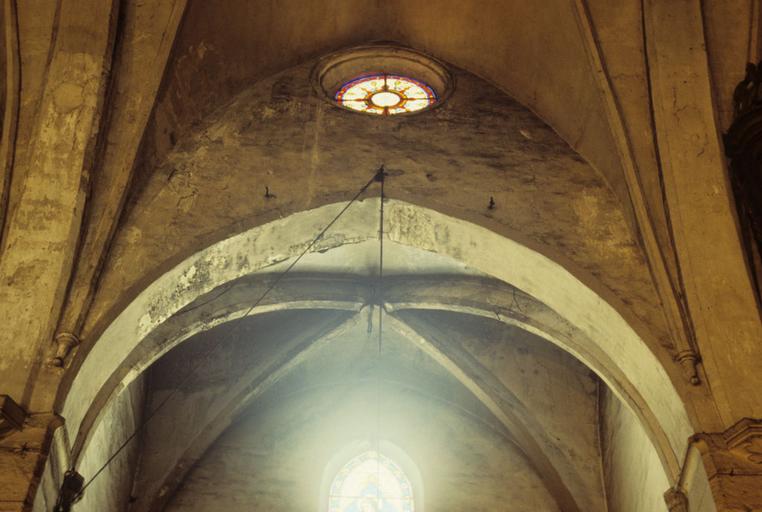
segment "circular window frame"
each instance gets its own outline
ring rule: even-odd
[[[357,440],[345,446],[330,459],[323,472],[320,489],[320,499],[319,512],[327,512],[328,510],[330,492],[332,484],[337,474],[346,464],[359,455],[367,451],[377,451],[390,459],[401,468],[411,485],[415,512],[424,512],[424,490],[422,476],[416,464],[405,451],[390,441],[384,439],[374,442],[367,440]]]
[[[312,85],[318,97],[338,108],[353,113],[381,119],[406,117],[430,112],[445,103],[454,90],[454,81],[452,75],[444,64],[432,57],[413,49],[387,44],[375,44],[350,48],[327,55],[319,60],[313,69],[311,76]],[[336,93],[346,84],[363,76],[384,74],[404,77],[423,83],[434,91],[437,99],[431,105],[419,110],[389,115],[371,114],[349,108],[336,100]]]

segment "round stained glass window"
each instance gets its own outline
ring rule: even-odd
[[[413,112],[422,110],[434,104],[437,100],[437,96],[434,90],[423,82],[411,78],[383,73],[379,74],[364,75],[345,83],[337,92],[335,98],[340,105],[353,110],[366,113],[380,115],[393,115]]]

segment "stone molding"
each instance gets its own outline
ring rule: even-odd
[[[738,512],[762,511],[762,419],[744,418],[722,433],[700,433],[691,437],[691,442],[700,452],[718,510],[724,512]]]
[[[672,488],[664,493],[664,498],[669,512],[688,512],[688,501],[684,492],[678,488]]]

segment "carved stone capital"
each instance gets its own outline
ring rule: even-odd
[[[703,433],[694,435],[691,440],[700,452],[717,506],[717,511],[762,511],[762,420],[758,419],[744,418],[723,433]]]

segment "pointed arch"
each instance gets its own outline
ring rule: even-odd
[[[626,308],[612,297],[598,293],[602,288],[594,279],[575,270],[575,275],[563,265],[538,251],[480,226],[402,201],[392,200],[387,202],[385,232],[392,243],[449,257],[464,265],[512,285],[546,305],[583,336],[570,335],[574,345],[570,345],[563,339],[551,340],[580,359],[598,374],[636,413],[657,449],[668,475],[674,476],[692,428],[682,400],[654,351],[658,345],[644,328],[625,318]],[[73,381],[62,409],[70,439],[75,439],[75,455],[82,450],[101,410],[125,386],[171,346],[156,349],[156,337],[168,328],[182,326],[182,310],[196,299],[232,281],[253,273],[272,271],[275,265],[296,256],[345,204],[339,203],[305,211],[252,229],[219,242],[191,256],[150,285],[113,321],[94,345]],[[320,253],[377,239],[378,199],[368,199],[353,206],[351,211],[315,249]],[[186,329],[178,343],[193,334]],[[277,308],[278,304],[266,304],[263,308]],[[203,330],[205,325],[194,325],[192,329]]]

